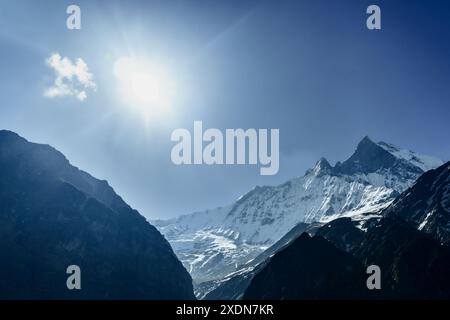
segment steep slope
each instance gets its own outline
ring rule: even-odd
[[[73,298],[96,299],[194,299],[191,278],[173,252],[169,244],[156,229],[145,220],[139,213],[128,206],[105,181],[100,181],[72,166],[62,154],[49,146],[30,143],[10,131],[0,131],[0,240],[0,267],[1,272],[0,299],[69,299]],[[80,266],[82,289],[69,291],[66,286],[66,268],[72,264]]]
[[[360,246],[353,251],[354,256],[365,265],[377,265],[381,268],[382,289],[388,292],[387,298],[416,299],[450,299],[450,251],[428,235],[416,229],[408,223],[394,216],[381,219],[378,224],[368,230]]]
[[[348,253],[319,236],[310,237],[304,234],[270,258],[255,271],[244,294],[243,299],[402,299],[450,299],[450,250],[425,233],[416,229],[408,223],[394,216],[390,216],[370,225],[363,237]],[[367,290],[366,285],[367,275],[364,268],[370,265],[378,265],[381,271],[381,290]],[[336,231],[332,238],[339,245],[343,244],[336,235],[354,233],[358,227],[347,223],[351,220],[342,220],[338,223],[330,224],[328,229]]]
[[[365,284],[365,271],[362,265],[349,254],[338,249],[322,237],[311,237],[305,232],[285,249],[275,254],[263,269],[255,275],[245,293],[243,299],[281,299],[285,300],[300,299],[360,299],[366,297],[369,293]]]
[[[364,214],[371,212],[378,212],[390,204],[396,196],[412,185],[415,180],[427,169],[436,166],[440,161],[426,156],[422,156],[410,151],[397,148],[385,143],[375,143],[366,136],[358,145],[353,155],[347,160],[332,166],[323,158],[302,177],[293,179],[279,186],[271,187],[257,187],[239,199],[232,205],[202,212],[198,212],[167,221],[153,222],[171,243],[177,255],[189,271],[196,283],[220,279],[225,277],[253,259],[280,239],[298,223],[318,221],[327,222],[339,217],[351,216],[355,219],[366,219],[371,217]]]
[[[412,187],[403,193],[382,213],[385,215],[396,215],[413,224],[416,228],[432,235],[435,239],[449,246],[450,242],[450,162],[447,163],[434,170],[429,171],[422,175]]]
[[[213,300],[232,300],[241,299],[251,280],[256,273],[264,267],[271,257],[279,251],[283,249],[305,232],[311,233],[312,229],[316,226],[309,224],[299,223],[284,236],[270,247],[257,256],[256,258],[241,266],[234,272],[228,275],[223,279],[207,281],[202,283],[196,287],[195,292],[198,299]]]
[[[359,246],[364,237],[364,231],[358,228],[357,222],[354,221],[350,218],[346,217],[347,218],[339,218],[332,221],[326,224],[322,227],[317,230],[316,235],[321,236],[331,242],[337,247],[343,251],[350,252]]]

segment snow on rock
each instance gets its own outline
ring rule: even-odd
[[[396,157],[407,161],[420,168],[425,172],[432,169],[436,168],[444,163],[444,162],[437,158],[425,155],[419,154],[415,152],[405,149],[401,149],[391,144],[383,142],[379,142],[378,145]]]
[[[364,219],[369,212],[371,216],[390,205],[394,198],[413,184],[424,171],[440,165],[442,161],[393,146],[383,142],[375,143],[366,136],[359,144],[354,154],[346,161],[332,166],[323,158],[302,177],[296,178],[278,186],[257,187],[241,197],[234,203],[228,206],[181,216],[177,219],[153,222],[166,237],[196,283],[220,279],[233,272],[241,265],[247,263],[281,238],[299,222],[327,222],[342,216]]]

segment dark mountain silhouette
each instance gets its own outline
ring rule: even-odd
[[[249,285],[254,275],[262,269],[269,261],[270,257],[287,246],[299,236],[306,231],[308,232],[312,229],[311,224],[299,223],[278,241],[250,262],[240,267],[237,271],[232,273],[228,276],[220,280],[204,282],[196,290],[203,292],[207,292],[207,295],[197,297],[206,300],[236,300],[241,298]]]
[[[0,298],[11,299],[194,299],[191,278],[174,254],[169,244],[156,229],[145,220],[141,215],[126,204],[105,181],[100,181],[72,166],[62,154],[49,146],[31,143],[9,131],[0,131],[0,239]],[[68,290],[66,286],[66,267],[73,264],[81,267],[81,290]]]
[[[244,295],[244,299],[410,299],[450,299],[450,250],[445,246],[441,245],[429,235],[417,230],[413,226],[399,218],[387,217],[382,219],[377,223],[372,223],[362,238],[356,226],[343,219],[318,230],[316,234],[322,234],[331,240],[326,240],[320,236],[309,237],[306,233],[262,264],[256,271]],[[364,273],[366,266],[377,265],[381,270],[381,290],[368,290],[365,285],[368,275]],[[346,248],[350,253],[345,252]]]
[[[356,226],[358,222],[353,221],[351,218],[339,218],[326,224],[322,227],[317,230],[316,235],[321,236],[333,243],[338,248],[345,251],[350,252],[354,249],[359,246],[364,237],[364,232]]]
[[[366,297],[369,293],[366,287],[366,279],[365,270],[362,264],[349,254],[337,248],[324,238],[316,236],[311,237],[306,233],[304,233],[284,249],[275,254],[263,269],[256,274],[244,294],[243,299],[358,299]]]
[[[380,220],[378,224],[368,230],[361,244],[353,253],[364,265],[377,265],[381,268],[382,280],[382,287],[386,297],[390,298],[413,299],[450,299],[450,252],[447,247],[441,245],[430,236],[417,230],[403,220],[393,217],[388,217]]]

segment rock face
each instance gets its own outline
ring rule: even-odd
[[[338,248],[347,252],[350,252],[359,246],[364,237],[364,231],[358,228],[359,224],[350,218],[346,217],[344,218],[339,218],[330,222],[326,224],[322,227],[317,230],[316,235],[321,236],[333,243]]]
[[[191,278],[175,255],[165,238],[137,212],[126,204],[105,181],[100,181],[72,166],[64,156],[50,146],[31,143],[9,131],[0,131],[0,240],[0,299],[9,299],[189,299],[194,298]],[[78,265],[81,269],[81,290],[68,290],[66,286],[66,268],[70,265]]]
[[[365,270],[362,264],[349,254],[336,248],[324,238],[316,236],[311,238],[308,234],[304,233],[285,249],[275,254],[267,265],[254,276],[244,295],[243,299],[281,299],[285,300],[300,299],[360,299],[366,297],[369,293],[365,284]]]
[[[358,245],[352,248],[349,253],[334,246],[332,242],[316,235],[312,238],[305,234],[267,260],[253,276],[244,294],[243,299],[358,299],[450,299],[450,250],[422,231],[416,230],[413,226],[397,217],[385,217],[371,225]],[[381,290],[367,290],[365,268],[371,265],[378,265],[381,271]],[[343,242],[336,236],[340,234],[355,234],[345,220],[329,228],[327,235],[331,235],[333,228],[336,232],[332,238],[339,246]],[[345,223],[346,233],[342,228]]]
[[[425,233],[417,230],[407,222],[395,217],[387,217],[380,220],[378,224],[368,230],[360,246],[353,251],[354,256],[365,265],[377,265],[381,268],[382,286],[386,298],[415,299],[450,299],[450,250]]]
[[[358,145],[353,155],[347,160],[334,166],[330,165],[326,159],[320,159],[314,167],[306,172],[304,176],[293,179],[279,186],[269,187],[257,187],[243,196],[234,203],[228,206],[187,215],[168,221],[153,222],[171,243],[177,255],[189,271],[196,283],[220,280],[235,272],[274,244],[300,223],[310,223],[316,221],[327,222],[340,217],[347,216],[355,217],[370,212],[377,214],[391,203],[395,197],[412,185],[417,178],[427,170],[438,167],[442,162],[433,158],[395,147],[383,142],[375,143],[366,136]]]
[[[411,223],[418,229],[430,234],[436,239],[442,243],[450,245],[450,162],[447,163],[436,169],[427,172],[419,178],[416,183],[393,202],[384,212],[385,215],[396,215]]]

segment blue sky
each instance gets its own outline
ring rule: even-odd
[[[301,175],[323,155],[332,162],[345,159],[351,154],[359,140],[365,135],[446,160],[450,159],[450,25],[450,3],[446,1],[202,1],[44,1],[0,0],[0,128],[12,130],[32,141],[50,144],[64,153],[73,164],[110,183],[125,200],[148,218],[162,218],[227,204],[257,185],[281,183],[290,178]],[[194,120],[202,120],[206,128],[280,128],[280,172],[274,176],[260,176],[258,168],[253,166],[174,166],[170,159],[170,133],[177,128],[192,129]],[[170,96],[171,112],[160,114],[154,109],[144,110],[124,95],[114,67],[120,58],[150,62],[160,68],[173,87]],[[54,71],[45,62],[54,52],[75,62],[80,57],[86,64],[97,89],[86,88],[87,98],[81,101],[72,96],[50,98],[43,95],[55,79]],[[382,31],[367,31],[365,10],[369,4],[378,4],[382,11]],[[82,30],[71,31],[66,28],[66,7],[74,3],[82,8]]]

